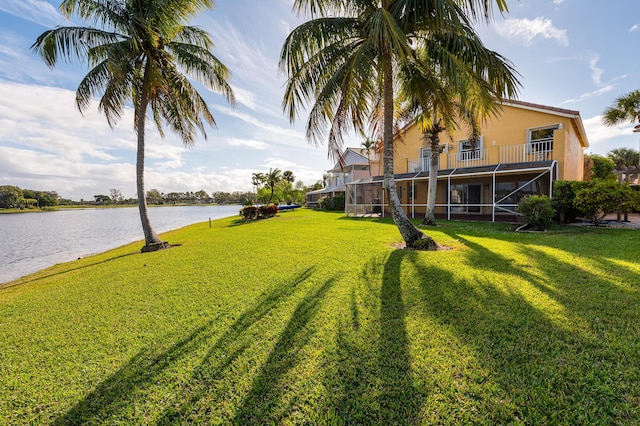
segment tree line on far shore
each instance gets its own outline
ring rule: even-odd
[[[82,206],[133,205],[137,205],[137,197],[125,198],[120,190],[111,188],[109,195],[103,194],[97,194],[90,200],[81,199],[77,201],[60,197],[56,191],[48,191],[25,189],[10,185],[0,186],[0,209],[17,209],[24,210],[53,208],[57,206]],[[172,192],[164,193],[156,189],[147,190],[147,200],[149,204],[162,205],[191,204],[244,204],[249,200],[256,200],[256,193],[248,191],[247,192],[237,191],[232,192],[216,191],[209,194],[205,190],[180,192]]]

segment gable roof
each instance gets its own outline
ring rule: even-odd
[[[329,172],[336,171],[341,171],[344,167],[352,165],[368,165],[369,161],[367,157],[366,149],[362,148],[348,147],[350,148],[346,148],[342,155],[342,165],[339,160]],[[377,153],[373,150],[370,151],[371,156],[371,160],[374,161],[377,159]]]
[[[586,132],[579,111],[560,108],[516,100],[503,100],[502,105],[534,111],[546,113],[564,117],[570,118],[581,142],[583,148],[589,147],[589,144]]]
[[[567,117],[571,118],[575,118],[580,116],[580,111],[566,109],[544,105],[515,100],[505,100],[501,103],[504,105],[519,107],[523,109],[527,109],[535,111],[539,111]]]

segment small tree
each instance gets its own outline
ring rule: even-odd
[[[556,213],[556,220],[560,223],[565,223],[563,224],[574,222],[581,214],[580,210],[576,208],[574,201],[575,200],[576,192],[588,186],[591,183],[584,181],[555,181],[553,188],[553,195],[552,206]]]
[[[593,221],[594,225],[599,226],[602,222],[605,216],[609,213],[621,211],[622,212],[627,212],[637,205],[638,199],[637,194],[626,184],[622,184],[617,182],[600,180],[592,183],[587,187],[580,190],[576,193],[574,204],[579,210],[583,216],[588,218]]]
[[[552,222],[555,215],[551,200],[546,195],[530,195],[520,200],[517,210],[522,216],[525,223],[535,229],[542,231],[548,229]]]
[[[585,179],[590,180],[602,179],[605,180],[616,180],[617,178],[613,172],[616,166],[614,162],[611,158],[605,157],[598,155],[585,155]]]
[[[110,189],[110,197],[112,201],[116,204],[120,204],[124,202],[124,197],[121,191],[118,189],[112,188],[114,189]]]

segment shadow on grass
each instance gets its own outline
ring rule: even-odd
[[[41,280],[76,271],[98,265],[103,264],[122,258],[134,255],[143,254],[138,252],[128,253],[112,257],[102,260],[80,266],[75,267],[68,269],[63,270],[53,273],[46,275],[39,276],[36,278],[21,281],[20,279],[16,280],[19,282],[6,283],[4,284],[0,283],[0,291],[7,288],[17,287],[22,285],[40,281]]]
[[[168,348],[149,347],[141,351],[119,370],[105,380],[66,413],[55,420],[53,424],[58,425],[96,423],[119,418],[132,414],[134,406],[145,404],[145,390],[155,385],[160,375],[175,365],[180,359],[185,358],[207,346],[218,330],[216,323],[217,319],[211,319]],[[265,317],[280,303],[294,292],[296,288],[312,274],[314,268],[309,268],[292,277],[260,296],[254,306],[244,312],[214,344],[209,354],[219,349],[225,349],[250,327]],[[234,352],[227,354],[223,363],[217,366],[220,375],[244,349],[241,347]],[[169,412],[166,417],[172,417]]]
[[[472,250],[467,259],[477,269],[501,273],[505,281],[484,278],[481,272],[471,276],[454,275],[455,265],[428,266],[419,253],[408,251],[399,255],[416,270],[418,292],[409,297],[412,308],[428,319],[444,326],[454,333],[450,348],[462,345],[474,355],[472,360],[466,354],[458,355],[452,350],[446,362],[455,364],[453,368],[463,380],[457,378],[440,390],[452,402],[434,418],[428,418],[427,422],[468,422],[558,424],[620,424],[637,423],[640,361],[637,350],[640,344],[637,326],[640,316],[637,310],[628,309],[619,317],[621,300],[637,305],[640,300],[637,292],[620,289],[607,278],[585,271],[580,272],[588,285],[578,282],[554,281],[556,271],[568,269],[566,264],[551,257],[531,253],[531,261],[542,274],[534,276],[527,265],[520,265],[505,257],[458,235],[454,235]],[[419,350],[426,351],[433,344],[428,337],[424,337]],[[523,285],[513,284],[514,275],[524,280]]]
[[[383,264],[379,293],[375,294],[375,285],[364,282],[365,287],[360,295],[364,300],[358,300],[354,289],[350,295],[350,320],[343,325],[336,335],[335,351],[328,357],[325,385],[329,399],[327,413],[322,416],[325,423],[338,424],[369,424],[392,425],[417,424],[420,416],[421,407],[425,397],[414,384],[412,371],[409,338],[405,323],[407,314],[402,295],[400,270],[404,252],[395,250],[385,259],[375,259],[365,267],[364,278],[380,280],[379,261]],[[367,327],[363,326],[360,316],[376,315],[376,320]]]
[[[288,323],[269,355],[267,360],[253,381],[250,391],[237,411],[233,423],[242,425],[255,424],[278,424],[291,413],[295,401],[282,401],[281,394],[288,392],[287,374],[298,364],[303,356],[303,350],[315,331],[310,323],[327,294],[337,279],[331,278],[318,288],[299,302]]]

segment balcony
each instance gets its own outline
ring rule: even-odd
[[[446,154],[439,159],[445,159],[445,163],[443,166],[442,161],[439,161],[439,169],[448,169],[480,166],[490,164],[488,154],[488,149],[475,149],[477,150],[462,151],[462,152]],[[430,157],[424,157],[422,158],[408,161],[408,171],[417,173],[422,172],[428,172],[430,167]]]
[[[500,147],[500,154],[499,163],[509,163],[530,162],[551,160],[553,152],[553,138],[541,140],[532,143]]]
[[[498,156],[496,156],[495,148],[493,148],[493,155],[490,159],[490,149],[479,149],[446,154],[440,156],[439,169],[445,170],[450,169],[484,166],[494,164],[504,164],[553,160],[553,138],[546,140],[539,140],[533,143],[498,147]],[[428,172],[430,165],[430,157],[426,157],[408,161],[408,172],[418,173],[423,172]]]

